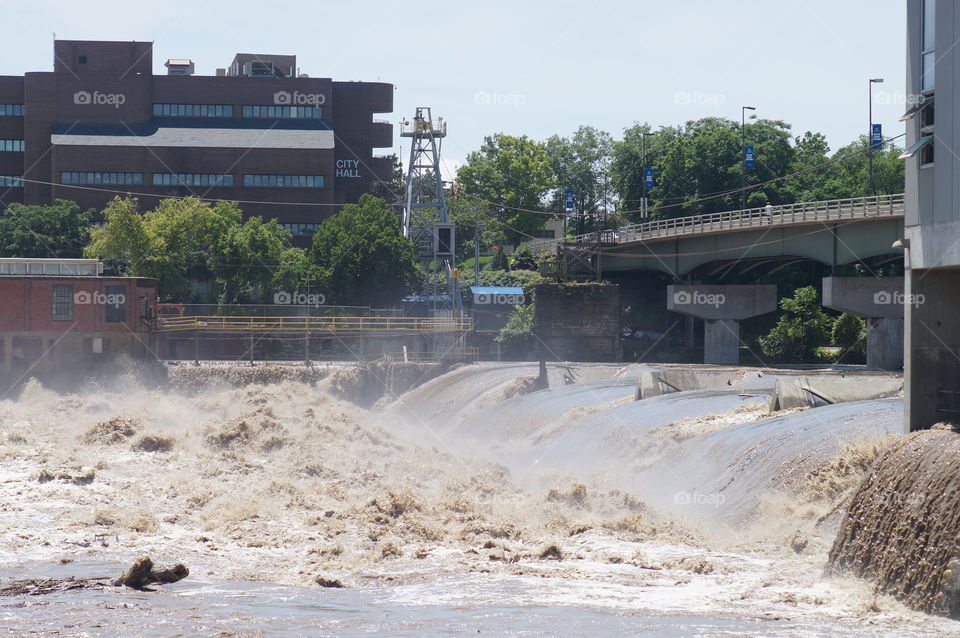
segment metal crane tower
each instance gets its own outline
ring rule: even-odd
[[[461,312],[462,304],[453,268],[455,247],[455,225],[449,222],[440,168],[440,151],[443,139],[447,133],[447,124],[441,117],[433,121],[430,107],[418,107],[413,121],[405,120],[401,123],[401,136],[412,138],[406,183],[406,196],[403,218],[403,233],[415,243],[425,273],[430,273],[430,281],[425,292],[434,301],[430,304],[436,309]],[[446,295],[440,294],[441,287],[446,287]]]

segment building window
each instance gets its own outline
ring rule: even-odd
[[[143,185],[143,173],[117,173],[95,172],[72,172],[61,172],[60,177],[60,183],[66,185]]]
[[[87,62],[87,56],[85,55],[79,55],[78,58],[78,63],[81,64],[86,64]]]
[[[290,175],[252,175],[248,174],[243,176],[243,186],[248,187],[298,188],[324,188],[324,176]]]
[[[920,156],[920,166],[923,167],[934,164],[934,158],[935,140],[921,148]]]
[[[23,181],[21,176],[10,176],[0,175],[0,187],[5,188],[19,188],[23,187]]]
[[[0,116],[23,116],[23,104],[0,104]]]
[[[294,236],[310,236],[314,235],[319,225],[315,223],[284,223],[280,225],[287,229]]]
[[[124,286],[106,286],[106,322],[117,323],[126,321],[126,298],[125,294],[126,290]]]
[[[159,117],[216,117],[233,118],[233,106],[225,104],[185,104],[155,103],[153,106],[153,115]]]
[[[921,70],[921,92],[933,91],[935,76],[935,10],[936,0],[923,0],[922,15]]]
[[[24,152],[24,141],[15,139],[0,139],[0,152]]]
[[[234,176],[230,174],[207,174],[179,173],[175,174],[163,173],[152,173],[152,185],[163,186],[215,186],[230,187],[234,186]]]
[[[52,309],[54,321],[73,321],[73,310],[74,298],[72,285],[53,285],[53,307]]]
[[[269,105],[242,105],[242,117],[247,118],[276,119],[323,119],[323,106],[291,106]]]

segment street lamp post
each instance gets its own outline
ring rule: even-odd
[[[641,137],[641,147],[643,170],[641,177],[642,182],[641,219],[647,219],[648,215],[647,208],[647,185],[646,171],[648,167],[647,160],[647,156],[645,146],[645,137],[655,135],[651,132],[642,132]]]
[[[872,88],[875,83],[883,83],[883,78],[871,78],[869,81],[869,113],[868,136],[868,195],[876,195],[873,177],[873,156],[874,152],[873,139],[873,126],[872,107],[873,103],[872,96]]]
[[[742,176],[741,199],[741,210],[745,209],[746,194],[746,180],[747,182],[746,169],[745,118],[745,111],[748,110],[754,111],[757,109],[752,106],[742,106],[741,109],[742,120],[741,129],[741,160]]]

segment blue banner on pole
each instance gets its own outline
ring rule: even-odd
[[[574,208],[574,193],[573,189],[569,188],[565,192],[565,209],[568,211],[572,211]]]
[[[650,168],[644,168],[644,178],[645,186],[648,191],[654,189],[654,169]]]
[[[754,145],[744,145],[744,165],[745,169],[750,170],[754,169]]]
[[[878,150],[882,149],[883,144],[882,125],[878,123],[879,124],[872,124],[871,131],[871,150]]]

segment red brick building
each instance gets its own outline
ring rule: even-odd
[[[0,372],[13,374],[79,371],[111,364],[120,354],[135,359],[154,360],[151,331],[156,312],[158,281],[150,278],[100,277],[101,266],[97,260],[81,259],[0,259],[0,363]]]

